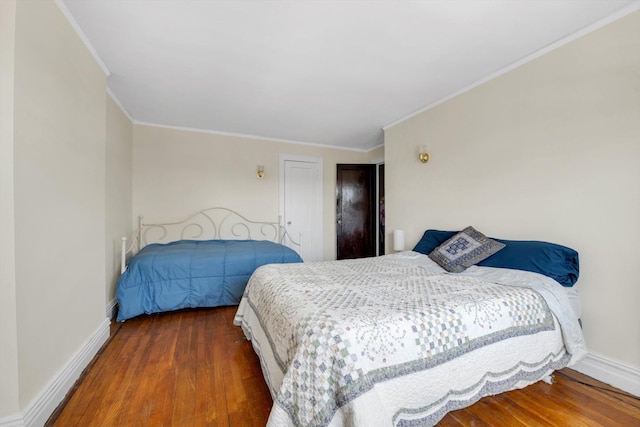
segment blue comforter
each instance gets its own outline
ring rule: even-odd
[[[127,268],[118,281],[116,295],[119,306],[117,320],[122,321],[144,313],[148,314],[186,308],[237,305],[241,298],[249,278],[257,267],[268,264],[279,263],[302,262],[300,256],[288,247],[268,241],[242,240],[214,240],[204,241],[183,240],[166,244],[152,244],[145,247],[130,260]]]

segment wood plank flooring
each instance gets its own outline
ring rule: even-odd
[[[237,307],[221,307],[213,309],[189,310],[135,318],[123,323],[113,324],[111,337],[46,425],[63,427],[116,426],[202,426],[261,427],[265,425],[273,402],[262,376],[259,360],[240,329],[231,323]],[[540,382],[523,389],[485,398],[470,407],[447,414],[438,426],[640,426],[640,400],[626,396],[615,389],[569,369],[564,369],[555,374],[557,383],[552,385]]]

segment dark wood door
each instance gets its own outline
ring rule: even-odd
[[[385,255],[385,202],[384,181],[385,177],[384,170],[384,164],[380,164],[378,167],[378,201],[379,205],[378,220],[378,255]]]
[[[337,244],[337,259],[348,259],[375,256],[376,248],[376,241],[375,237],[377,216],[376,207],[376,195],[375,186],[376,166],[372,164],[337,164],[337,171],[336,194],[337,202],[336,222]]]

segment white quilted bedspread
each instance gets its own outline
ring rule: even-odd
[[[264,266],[256,270],[247,287],[235,320],[244,329],[259,355],[275,404],[268,424],[273,426],[378,425],[432,425],[448,411],[469,405],[481,397],[535,382],[551,371],[567,365],[570,357],[566,352],[559,324],[541,293],[523,286],[506,286],[466,275],[444,273],[415,252],[346,261]]]

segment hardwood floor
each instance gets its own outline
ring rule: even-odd
[[[80,426],[210,426],[265,426],[272,404],[271,397],[264,381],[257,356],[239,328],[231,324],[237,307],[222,307],[213,309],[190,310],[140,317],[112,325],[112,336],[46,425],[63,427]],[[640,426],[640,401],[570,369],[564,369],[555,374],[557,383],[552,385],[540,382],[523,389],[485,398],[470,407],[447,414],[438,426]]]

